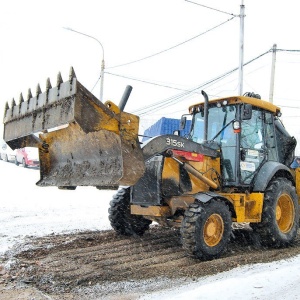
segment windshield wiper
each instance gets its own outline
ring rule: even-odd
[[[222,128],[211,140],[212,141],[216,139],[229,125],[235,121],[235,119],[234,119],[230,121],[224,126]]]

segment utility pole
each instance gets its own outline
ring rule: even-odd
[[[270,103],[273,103],[274,86],[275,76],[275,72],[276,56],[277,46],[275,43],[272,48],[272,53],[273,51],[272,58],[271,75],[270,85],[269,100]]]
[[[239,57],[239,95],[241,96],[243,93],[243,72],[244,54],[244,24],[245,10],[244,1],[242,0],[240,7],[240,13],[239,18],[240,16],[240,32]]]

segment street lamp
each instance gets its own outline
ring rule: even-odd
[[[93,39],[97,41],[100,45],[102,49],[102,60],[101,65],[100,82],[100,101],[103,102],[103,93],[104,75],[105,64],[104,57],[104,49],[102,44],[99,40],[94,37],[81,32],[80,32],[68,27],[63,27],[64,29],[69,30],[74,32],[85,36]]]

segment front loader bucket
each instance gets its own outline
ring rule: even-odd
[[[47,80],[46,90],[43,94],[38,86],[36,96],[32,97],[30,90],[27,101],[24,101],[21,94],[18,106],[13,99],[11,107],[6,104],[4,119],[4,139],[13,150],[27,146],[34,146],[39,148],[40,164],[40,180],[37,184],[41,186],[56,186],[68,188],[78,186],[96,186],[101,189],[114,188],[120,185],[133,185],[143,175],[145,167],[143,156],[138,140],[139,117],[123,112],[113,103],[108,101],[104,104],[94,96],[77,80],[73,68],[71,68],[69,80],[63,83],[59,73],[56,87],[52,88],[49,80]]]

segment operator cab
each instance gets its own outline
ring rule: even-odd
[[[198,104],[190,107],[190,111],[192,116],[192,124],[190,134],[188,138],[198,143],[205,144],[206,146],[216,148],[216,143],[221,153],[222,188],[238,186],[242,188],[248,189],[254,181],[255,176],[264,163],[268,161],[272,161],[279,162],[287,166],[290,164],[296,144],[294,139],[285,130],[282,124],[278,118],[280,115],[280,108],[270,103],[254,98],[241,96],[209,101],[206,108],[204,103]]]

